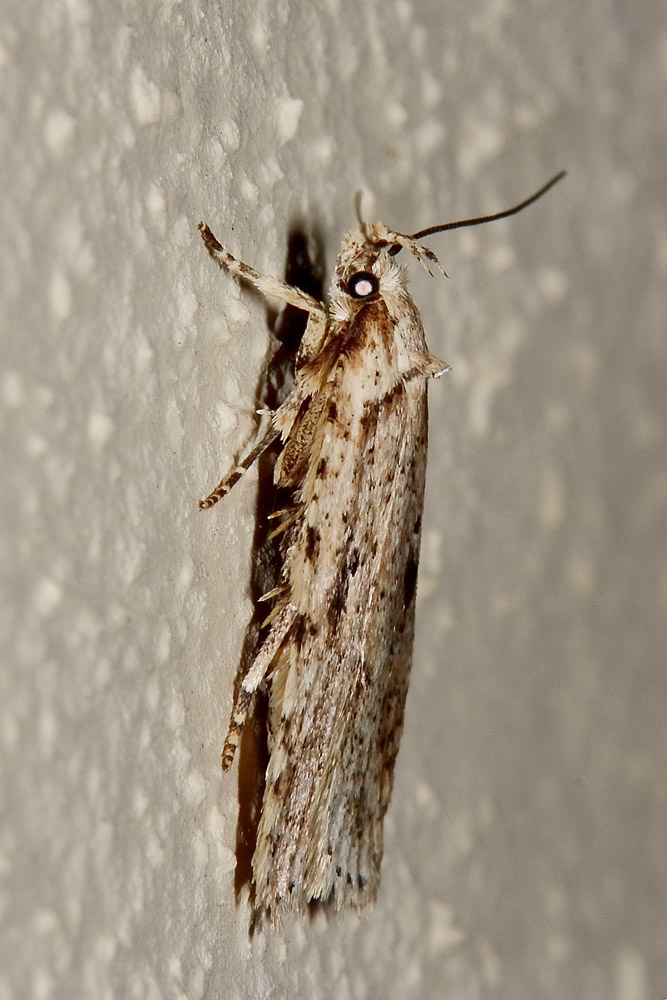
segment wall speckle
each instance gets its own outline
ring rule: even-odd
[[[284,144],[292,140],[295,136],[297,132],[299,121],[302,115],[304,104],[303,100],[287,97],[276,100],[275,105],[275,115],[278,132],[278,140],[280,144]]]
[[[135,66],[129,76],[130,92],[130,97],[135,118],[140,126],[145,126],[155,123],[160,120],[161,104],[161,96],[159,87],[148,77],[144,69],[140,66]]]

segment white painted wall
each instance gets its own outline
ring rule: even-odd
[[[2,470],[0,743],[3,765],[0,846],[0,998],[234,999],[241,998],[570,998],[635,1000],[666,995],[667,809],[664,651],[667,640],[666,498],[667,69],[664,8],[656,2],[624,7],[599,0],[514,3],[387,0],[235,3],[27,1],[0,14],[2,192],[0,262]],[[564,166],[570,177],[526,214],[489,228],[433,238],[451,280],[413,276],[431,347],[454,371],[431,388],[432,433],[414,676],[386,839],[381,899],[363,918],[298,923],[278,937],[247,937],[247,907],[233,898],[237,779],[220,775],[219,758],[249,606],[248,584],[255,510],[252,479],[206,515],[195,504],[252,437],[256,387],[271,346],[263,304],[214,269],[195,228],[202,217],[241,258],[265,271],[283,271],[289,226],[298,217],[321,229],[330,266],[342,233],[353,224],[352,193],[363,186],[367,213],[405,230],[509,206]]]

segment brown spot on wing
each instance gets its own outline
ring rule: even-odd
[[[306,557],[310,562],[314,562],[318,558],[321,538],[319,530],[314,527],[309,525],[306,529],[305,544],[305,551]]]
[[[346,555],[335,578],[328,604],[327,614],[330,625],[335,628],[345,608],[351,581],[358,569],[360,562],[360,554],[357,546],[353,546]]]
[[[410,606],[415,596],[418,573],[418,559],[415,557],[411,557],[406,564],[404,576],[404,604],[407,609]]]

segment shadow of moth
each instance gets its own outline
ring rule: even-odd
[[[328,304],[244,264],[223,248],[207,226],[199,226],[206,248],[223,270],[255,287],[263,295],[307,312],[307,326],[296,358],[293,390],[272,416],[270,431],[239,465],[199,505],[208,509],[226,494],[276,437],[283,443],[274,474],[276,484],[293,489],[293,503],[277,530],[286,532],[281,585],[264,597],[274,601],[263,640],[238,690],[222,755],[223,770],[230,769],[255,691],[267,684],[269,696],[269,763],[253,861],[254,913],[275,923],[291,911],[304,911],[311,902],[333,902],[337,909],[364,906],[377,896],[383,847],[383,819],[390,799],[411,664],[427,447],[427,382],[449,368],[428,350],[419,313],[407,289],[407,273],[395,257],[405,248],[427,268],[440,266],[436,257],[420,240],[439,232],[511,216],[539,198],[564,175],[562,171],[527,200],[501,213],[432,227],[407,236],[380,224],[360,222],[360,229],[345,236],[336,262]]]

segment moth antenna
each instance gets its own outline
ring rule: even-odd
[[[547,183],[531,196],[509,209],[494,214],[433,226],[419,231],[411,235],[411,239],[421,239],[440,232],[466,227],[474,226],[506,218],[519,212],[533,203],[540,198],[552,187],[566,175],[567,171],[562,170],[548,181]]]
[[[365,238],[368,239],[367,224],[362,215],[361,210],[362,191],[360,189],[356,191],[354,199],[354,207],[356,216],[361,230]]]
[[[362,192],[359,188],[355,193],[354,198],[354,208],[357,219],[361,227],[364,227],[365,223],[361,213],[361,206]]]

